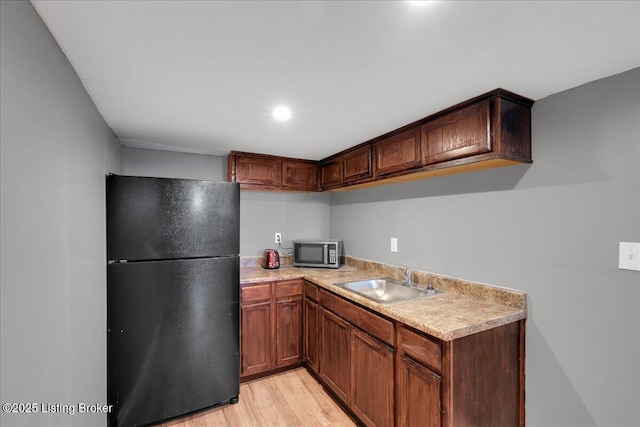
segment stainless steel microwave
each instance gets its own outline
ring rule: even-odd
[[[304,267],[339,268],[344,262],[343,240],[332,240],[330,241],[293,241],[293,266]]]

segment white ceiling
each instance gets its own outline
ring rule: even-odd
[[[76,71],[109,126],[125,145],[227,156],[231,149],[318,160],[472,97],[500,87],[535,100],[579,85],[640,66],[640,1],[609,2],[543,1],[521,2],[433,2],[420,6],[404,1],[383,2],[293,1],[218,2],[208,1],[31,1]],[[275,122],[270,112],[278,104],[287,104],[294,112],[289,122]]]

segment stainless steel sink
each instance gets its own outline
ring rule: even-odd
[[[410,287],[403,282],[394,279],[386,278],[381,279],[370,279],[350,282],[336,283],[337,286],[348,290],[380,303],[387,304],[419,299],[426,298],[440,294],[443,292],[433,289],[428,290]]]

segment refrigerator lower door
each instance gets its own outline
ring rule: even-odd
[[[108,400],[114,407],[109,420],[110,426],[130,426],[146,424],[174,417],[226,402],[237,397],[239,393],[239,257],[226,257],[185,260],[114,264],[108,265],[107,313],[108,333]]]

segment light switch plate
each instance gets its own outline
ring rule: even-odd
[[[391,252],[398,252],[398,239],[393,237],[390,240],[390,248]]]
[[[626,242],[620,242],[619,247],[619,269],[623,269],[640,271],[640,243]]]

